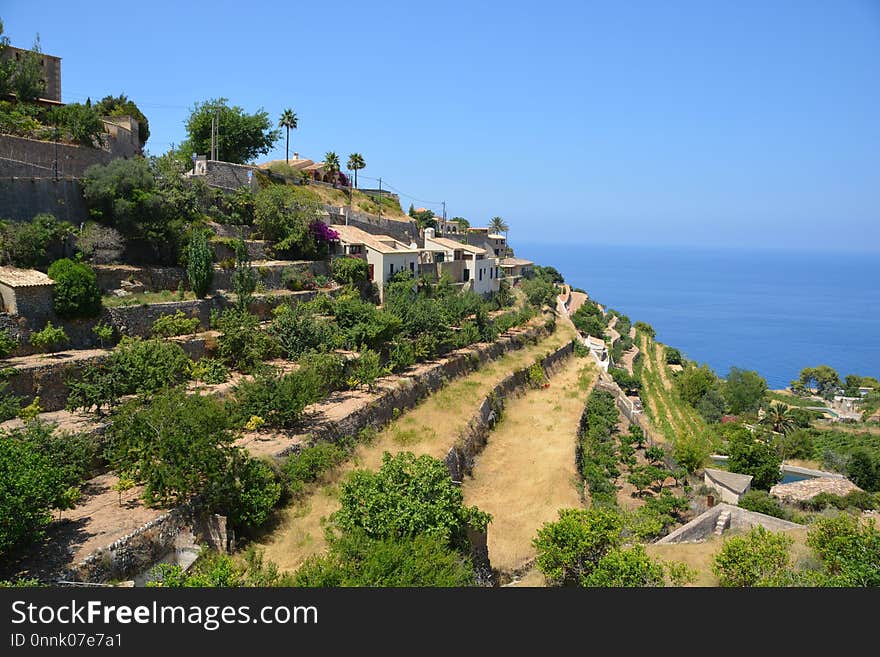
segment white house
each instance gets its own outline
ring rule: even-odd
[[[408,270],[415,276],[418,272],[420,251],[416,245],[407,245],[389,236],[372,234],[354,226],[338,225],[333,224],[331,228],[339,234],[339,243],[336,249],[336,254],[362,258],[368,262],[370,279],[379,287],[380,300],[384,300],[384,286],[393,275],[403,270]]]
[[[468,283],[471,289],[481,295],[485,296],[498,291],[500,283],[500,270],[498,258],[489,255],[484,248],[477,246],[458,242],[449,238],[436,237],[434,229],[426,228],[424,234],[425,245],[424,250],[432,253],[435,262],[464,261],[461,270],[461,280],[454,281]]]

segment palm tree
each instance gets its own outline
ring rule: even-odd
[[[279,126],[286,128],[286,163],[289,163],[289,134],[291,129],[297,129],[297,117],[293,110],[287,107],[282,113],[279,122]]]
[[[505,238],[510,226],[499,216],[495,216],[490,220],[489,227],[490,231],[496,233],[505,233]]]
[[[773,401],[765,412],[764,416],[760,419],[759,423],[770,428],[773,432],[785,435],[792,431],[797,425],[791,407],[783,403]]]
[[[324,164],[324,170],[330,177],[334,184],[336,184],[337,176],[340,170],[340,164],[339,159],[336,153],[332,151],[325,153]]]
[[[357,188],[357,174],[358,170],[365,168],[366,164],[364,159],[360,153],[351,153],[347,163],[347,169],[354,171],[354,187]]]

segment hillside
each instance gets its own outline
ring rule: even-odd
[[[347,189],[341,188],[334,188],[326,184],[311,184],[307,186],[292,185],[302,192],[305,197],[321,203],[337,206],[349,206],[349,195]],[[353,190],[351,201],[352,208],[356,211],[378,216],[380,208],[379,203],[372,197],[357,190]],[[381,202],[381,213],[383,218],[411,221],[411,219],[402,209],[398,201],[389,197],[382,197]],[[295,171],[280,161],[276,161],[259,166],[282,176],[291,177],[296,175]]]

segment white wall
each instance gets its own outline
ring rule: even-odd
[[[485,258],[480,260],[470,260],[465,263],[466,268],[470,269],[470,278],[473,282],[473,290],[479,294],[486,295],[499,291],[500,276],[503,276],[498,263],[498,259],[494,258]]]
[[[417,276],[419,269],[419,262],[418,253],[414,252],[410,253],[381,253],[367,247],[367,262],[372,265],[374,270],[373,279],[379,289],[380,299],[384,301],[384,287],[389,278],[393,275],[390,271],[393,264],[393,274],[403,269],[410,271]]]

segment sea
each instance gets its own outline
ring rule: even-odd
[[[602,305],[654,326],[659,341],[679,349],[691,360],[709,365],[719,375],[725,377],[731,366],[759,372],[773,389],[785,388],[805,366],[830,365],[842,376],[856,374],[880,377],[880,254],[718,249],[685,247],[605,246],[585,244],[522,243],[512,238],[516,256],[556,267],[572,287],[580,287]]]

